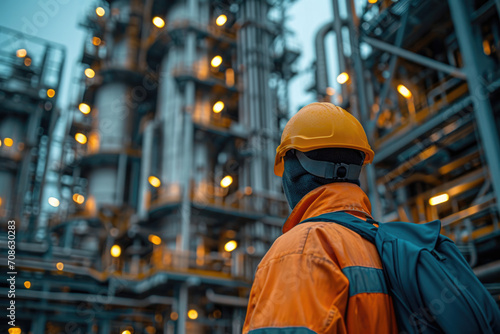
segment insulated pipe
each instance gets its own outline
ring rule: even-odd
[[[181,173],[180,160],[182,156],[181,140],[182,136],[182,106],[181,97],[172,73],[178,66],[182,65],[181,60],[183,59],[182,50],[175,46],[171,46],[164,58],[161,67],[161,77],[164,79],[160,81],[158,100],[158,106],[157,119],[161,120],[162,128],[163,145],[162,149],[161,178],[164,183],[168,186],[175,184],[179,184],[181,178],[179,174]]]
[[[263,89],[264,99],[263,109],[260,111],[264,114],[266,121],[262,126],[265,143],[264,152],[264,161],[265,165],[263,166],[266,170],[265,190],[268,192],[273,190],[274,188],[273,184],[277,179],[274,174],[273,168],[274,164],[274,160],[275,144],[273,138],[273,134],[277,126],[276,108],[272,94],[274,91],[268,88],[270,76],[269,74],[272,70],[271,57],[269,49],[266,45],[271,45],[272,40],[268,31],[262,29],[264,43],[261,44],[262,54],[262,66],[261,70],[263,77],[263,83],[260,89]],[[263,20],[267,18],[268,6],[267,2],[261,2],[261,11],[260,15]]]
[[[25,299],[33,299],[50,300],[74,302],[86,302],[93,300],[97,302],[102,301],[102,304],[107,305],[111,305],[131,307],[137,308],[138,307],[146,307],[154,304],[169,305],[173,305],[177,302],[174,298],[155,295],[149,296],[143,299],[126,298],[106,295],[95,295],[83,293],[72,293],[47,291],[25,290],[16,290],[16,296]],[[3,288],[0,291],[7,293],[9,289]]]
[[[239,102],[239,121],[242,126],[248,129],[250,123],[249,119],[248,100],[249,98],[247,93],[248,83],[246,69],[243,65],[246,64],[247,53],[244,44],[246,40],[246,28],[242,28],[237,31],[237,64],[236,68],[239,69],[238,88],[241,93],[238,104]],[[245,185],[251,186],[251,180],[249,167],[250,163],[247,159],[244,163],[244,167],[241,169],[243,173],[239,176],[244,180]],[[245,13],[245,9],[242,5],[242,16],[244,17]]]
[[[214,291],[210,289],[206,291],[206,295],[207,299],[212,302],[217,304],[233,306],[246,308],[248,305],[248,300],[249,299],[240,297],[223,295],[214,293]]]
[[[341,19],[340,12],[338,4],[338,0],[332,0],[332,5],[334,12],[333,28],[336,36],[337,51],[339,56],[338,58],[339,70],[341,71],[346,69],[343,43],[342,32],[342,27],[346,26],[347,22]]]
[[[250,85],[251,89],[249,92],[251,107],[251,112],[254,117],[254,123],[252,124],[253,140],[254,163],[252,167],[253,178],[254,184],[253,188],[258,192],[263,190],[263,171],[262,154],[260,148],[261,141],[262,139],[260,135],[261,123],[261,111],[259,105],[260,100],[262,97],[260,92],[258,79],[259,63],[259,52],[257,34],[257,28],[253,23],[248,27],[249,33],[249,61],[248,65],[249,69]],[[259,18],[256,14],[257,0],[251,0],[247,1],[249,12],[249,19],[253,22],[258,22]],[[261,203],[259,202],[259,211],[261,208]]]
[[[316,60],[316,85],[318,94],[323,96],[326,94],[326,90],[328,86],[328,75],[326,59],[326,53],[324,45],[324,40],[326,36],[329,32],[333,30],[334,26],[332,22],[330,22],[325,24],[320,28],[316,34],[315,38]],[[339,52],[338,59],[342,58]]]
[[[333,30],[335,34],[336,38],[339,72],[343,72],[346,68],[342,40],[341,27],[345,25],[345,22],[341,22],[339,15],[339,18],[335,17],[335,21],[323,25],[318,31],[315,38],[316,62],[316,87],[318,94],[321,98],[325,96],[328,85],[328,70],[326,57],[325,42],[326,35]],[[347,85],[341,85],[341,89],[342,101],[348,101],[347,90]],[[341,33],[337,33],[337,28],[338,30]]]
[[[177,312],[179,316],[177,323],[177,329],[176,333],[182,334],[186,334],[186,317],[188,306],[188,286],[186,282],[182,283],[177,291],[177,302],[178,308]]]
[[[261,138],[259,132],[261,128],[261,117],[262,108],[259,107],[259,101],[262,97],[259,90],[258,73],[259,70],[258,65],[259,60],[258,56],[259,50],[257,40],[257,27],[250,22],[257,22],[256,11],[257,1],[254,0],[244,1],[242,16],[244,22],[240,30],[242,44],[241,55],[244,55],[242,63],[246,66],[243,75],[245,84],[243,96],[245,100],[245,108],[244,112],[248,115],[246,127],[250,129],[249,141],[253,156],[247,163],[250,185],[257,194],[263,189],[263,174],[265,173],[262,162],[262,154],[259,148]],[[260,203],[255,203],[257,210],[260,206]]]
[[[139,186],[139,195],[138,214],[140,219],[143,220],[147,219],[147,209],[148,205],[146,196],[145,195],[147,192],[147,183],[148,175],[150,171],[151,167],[152,148],[153,140],[153,133],[155,126],[155,122],[151,121],[153,122],[148,123],[144,131],[143,138],[142,154],[140,175]]]
[[[338,0],[333,0],[332,2],[333,14],[334,18],[333,23],[336,40],[338,59],[338,65],[339,73],[341,73],[347,69],[344,50],[342,31],[342,27],[347,26],[348,22],[346,20],[342,20],[338,3]],[[342,104],[346,104],[349,99],[347,85],[341,85]]]
[[[184,125],[184,129],[183,148],[184,152],[183,166],[184,174],[182,179],[183,183],[181,210],[181,235],[180,249],[185,260],[189,251],[190,239],[191,207],[191,199],[190,195],[191,189],[194,131],[192,119],[195,103],[195,81],[192,79],[186,83],[184,94],[184,107],[183,111]],[[181,334],[184,334],[186,330],[186,321],[188,297],[188,288],[186,283],[183,283],[180,288],[178,300],[179,305],[178,314],[179,314],[177,332]],[[185,44],[185,55],[186,63],[190,66],[194,66],[195,62],[195,55],[197,43],[197,36],[195,31],[188,31]],[[190,23],[195,24],[198,18],[198,0],[188,0],[187,6],[190,17]],[[187,261],[184,265],[187,267]]]
[[[480,63],[481,59],[486,56],[483,55],[480,36],[474,36],[471,28],[470,9],[465,1],[454,1],[450,0],[448,1],[461,53],[464,60],[464,70],[467,75],[467,81],[474,108],[474,113],[478,127],[478,131],[483,147],[496,200],[497,211],[500,212],[500,175],[498,172],[500,169],[500,148],[498,131],[492,109],[486,80],[481,76],[483,72]]]
[[[184,94],[185,102],[185,106],[183,112],[184,123],[183,140],[183,163],[182,190],[181,219],[181,235],[180,250],[183,252],[189,252],[191,200],[190,196],[191,188],[192,165],[193,157],[193,140],[194,132],[192,119],[192,115],[194,107],[195,87],[194,80],[186,83]],[[186,56],[188,60],[193,60],[190,64],[194,64],[194,53],[196,44],[196,36],[194,32],[190,32],[187,37],[186,46]]]
[[[115,205],[117,206],[121,206],[123,205],[125,189],[126,185],[124,184],[127,182],[126,177],[127,164],[128,158],[126,154],[122,152],[119,156],[118,161],[117,181],[116,183],[117,187],[115,188],[117,189],[115,195]]]

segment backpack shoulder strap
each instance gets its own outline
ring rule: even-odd
[[[377,233],[377,228],[372,223],[365,221],[347,213],[343,212],[330,212],[314,217],[309,218],[304,220],[300,222],[300,224],[310,222],[332,222],[338,224],[347,228],[357,233],[364,238],[370,242],[375,243],[375,237]]]

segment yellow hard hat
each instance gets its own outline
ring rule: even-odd
[[[276,154],[274,168],[274,173],[278,176],[282,176],[284,169],[284,163],[283,158],[288,150],[294,149],[303,152],[325,148],[345,148],[358,150],[365,153],[364,165],[372,162],[374,157],[374,153],[369,144],[363,127],[355,117],[345,110],[330,103],[320,102],[309,104],[298,111],[287,123],[281,137],[281,142],[276,150]]]

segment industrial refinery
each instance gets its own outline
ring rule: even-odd
[[[75,23],[85,34],[81,56],[72,68],[65,67],[66,47],[4,27],[0,27],[0,206],[2,270],[16,282],[3,281],[0,285],[2,305],[10,306],[9,291],[15,290],[15,326],[9,326],[9,309],[0,327],[18,334],[94,333],[98,334],[241,333],[254,274],[261,259],[282,232],[282,224],[290,212],[279,178],[273,172],[275,154],[285,123],[296,111],[290,107],[289,83],[298,77],[297,62],[302,53],[287,37],[287,10],[296,2],[291,0],[105,0],[100,0]],[[500,2],[495,0],[332,0],[331,20],[318,30],[313,42],[315,59],[311,69],[312,82],[304,82],[304,91],[314,92],[315,100],[332,102],[351,112],[363,125],[375,154],[374,162],[364,168],[360,184],[371,200],[374,220],[423,223],[438,219],[442,222],[442,233],[454,240],[481,281],[496,300],[500,300],[500,136]],[[61,78],[67,70],[73,75],[67,106],[60,107]]]

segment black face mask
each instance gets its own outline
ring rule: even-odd
[[[321,186],[338,181],[331,180],[315,176],[310,174],[304,169],[295,155],[289,151],[284,158],[284,171],[282,177],[282,182],[285,195],[292,210],[304,196],[311,191]],[[338,163],[343,162],[349,164],[362,164],[364,159],[364,154],[358,151],[349,149],[320,149],[305,153],[311,159]],[[359,179],[350,183],[360,185]]]

